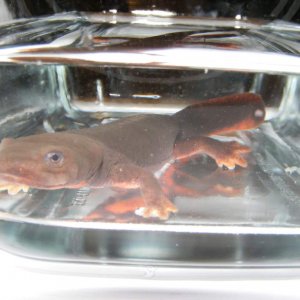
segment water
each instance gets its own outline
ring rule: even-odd
[[[266,122],[258,129],[236,133],[227,139],[235,139],[252,147],[248,168],[231,171],[217,169],[214,161],[206,157],[198,157],[179,169],[193,177],[198,183],[181,176],[176,177],[177,182],[189,187],[202,186],[202,196],[191,198],[179,196],[173,199],[180,211],[165,221],[143,219],[132,212],[116,214],[113,209],[118,193],[108,188],[97,190],[88,189],[47,191],[35,190],[13,196],[1,193],[0,212],[3,247],[19,254],[43,258],[91,261],[103,258],[112,260],[166,262],[231,266],[243,260],[245,265],[282,265],[299,264],[299,257],[290,253],[297,249],[300,235],[300,195],[299,100],[299,29],[298,25],[281,22],[266,23],[243,20],[205,20],[190,18],[135,17],[111,14],[61,14],[43,19],[23,20],[0,27],[1,126],[0,137],[19,136],[42,132],[52,132],[96,126],[136,113],[172,114],[190,104],[211,98],[235,93],[254,92],[262,95],[267,107]],[[223,193],[207,193],[220,183],[231,192]],[[185,255],[187,249],[196,248],[201,250],[199,255]],[[153,252],[162,241],[166,242],[164,250]],[[123,231],[131,242],[119,242]],[[44,247],[47,235],[53,247]],[[254,255],[255,249],[264,253],[259,258]],[[115,247],[122,248],[118,253],[110,250]],[[144,233],[149,237],[147,244],[143,238]],[[279,249],[275,253],[270,247]],[[125,256],[127,249],[131,254]],[[180,247],[172,247],[179,243]]]

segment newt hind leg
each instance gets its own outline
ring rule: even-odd
[[[173,154],[175,159],[180,161],[189,160],[190,158],[200,154],[206,154],[214,159],[216,163],[219,167],[225,166],[229,169],[233,169],[237,166],[246,168],[248,164],[244,154],[251,152],[250,148],[246,146],[234,141],[226,142],[219,141],[208,137],[199,137],[195,138],[177,142],[175,145]]]
[[[244,193],[244,179],[247,172],[244,168],[239,168],[233,172],[216,167],[212,160],[209,160],[205,162],[199,160],[199,159],[175,163],[169,167],[161,177],[160,181],[162,188],[166,194],[170,195],[172,198],[180,196],[182,197],[195,198],[220,195],[226,197],[235,197]]]
[[[247,167],[248,163],[244,156],[251,151],[250,148],[234,141],[226,142],[219,141],[208,137],[198,137],[196,138],[177,142],[174,148],[174,153],[175,163],[165,172],[160,181],[166,193],[172,191],[172,196],[197,197],[215,195],[220,195],[230,197],[237,196],[243,193],[244,189],[239,181],[241,174],[246,173],[241,170]],[[215,169],[205,170],[203,163],[200,168],[196,166],[197,174],[192,175],[191,169],[186,170],[185,166],[189,166],[191,161],[201,154],[205,154],[212,158],[217,165],[213,164]],[[237,165],[242,168],[237,168],[235,172],[229,172],[221,168],[224,166],[231,170],[235,169]]]

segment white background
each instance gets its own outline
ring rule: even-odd
[[[271,280],[267,277],[277,277],[270,275],[270,269],[266,274],[266,278],[262,279],[263,270],[258,270],[260,280],[255,280],[255,270],[252,270],[252,280],[234,278],[230,279],[230,271],[226,271],[226,280],[222,279],[222,271],[215,271],[218,275],[215,281],[210,274],[206,281],[204,269],[200,279],[186,280],[184,273],[182,279],[157,279],[154,272],[145,272],[144,279],[131,279],[123,273],[122,277],[97,275],[94,265],[55,263],[23,258],[0,251],[0,263],[1,267],[0,276],[1,287],[0,299],[11,300],[45,300],[60,299],[69,300],[90,299],[94,300],[99,299],[109,300],[114,299],[170,299],[174,300],[181,299],[189,300],[194,299],[247,299],[251,300],[260,299],[269,300],[300,299],[300,278],[297,274],[292,276],[286,276],[287,279]],[[97,271],[108,267],[97,265]],[[295,274],[295,269],[291,269],[290,275]],[[180,270],[174,270],[180,277]],[[274,269],[274,275],[278,270]]]

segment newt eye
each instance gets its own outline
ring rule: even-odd
[[[57,166],[61,166],[64,160],[64,158],[63,153],[62,153],[58,151],[51,151],[53,152],[48,152],[45,156],[45,160],[48,164]]]

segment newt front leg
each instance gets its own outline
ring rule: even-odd
[[[133,164],[119,164],[111,168],[109,175],[109,180],[108,185],[114,188],[135,189],[140,189],[142,195],[144,200],[144,205],[136,212],[146,218],[153,217],[157,217],[161,219],[167,219],[170,213],[178,212],[176,206],[166,197],[161,188],[159,183],[152,173],[144,169]]]

